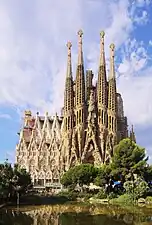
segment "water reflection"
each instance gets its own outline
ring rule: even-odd
[[[19,211],[9,209],[4,211],[4,209],[0,211],[0,224],[9,225],[67,225],[123,225],[152,225],[152,210],[145,211],[140,209],[133,213],[128,212],[126,209],[120,209],[119,207],[107,206],[102,207],[92,206],[80,206],[72,205],[74,206],[68,205],[57,205],[55,206],[45,206],[38,208],[23,208]]]

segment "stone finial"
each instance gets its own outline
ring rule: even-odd
[[[100,37],[103,38],[104,38],[105,34],[105,32],[103,31],[100,32]]]
[[[110,45],[111,52],[111,56],[114,56],[115,46],[113,43]]]
[[[83,31],[80,29],[78,32],[78,36],[81,37],[83,36]]]
[[[67,42],[68,54],[68,65],[71,65],[71,51],[72,43],[71,42]]]
[[[71,50],[72,44],[69,40],[67,43],[68,50]]]
[[[45,112],[45,115],[48,116],[48,112]]]
[[[24,115],[27,116],[31,116],[32,114],[33,113],[29,110],[25,110]]]

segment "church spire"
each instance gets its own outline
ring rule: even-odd
[[[84,31],[80,30],[78,32],[78,65],[83,65],[83,57],[82,44],[82,40],[83,32]]]
[[[106,32],[102,31],[100,33],[100,61],[99,66],[105,66],[105,58],[104,45],[104,39],[105,33]]]
[[[69,78],[73,77],[72,76],[72,71],[71,58],[71,49],[72,45],[71,42],[69,42],[67,43],[68,53],[67,66],[67,73],[66,77]]]
[[[80,30],[78,32],[78,62],[76,72],[75,89],[75,99],[76,117],[76,124],[83,124],[85,121],[85,87],[85,81],[84,70],[83,57],[82,44],[82,40],[83,32],[84,31]]]
[[[109,77],[109,81],[111,79],[115,79],[115,74],[114,61],[114,57],[115,45],[112,43],[110,46],[110,68]]]
[[[112,44],[110,46],[110,67],[109,76],[108,91],[108,109],[112,110],[112,111],[116,112],[117,108],[116,110],[117,107],[116,98],[116,82],[115,75],[114,60],[114,54],[115,46],[116,45]]]
[[[64,113],[65,129],[68,130],[73,128],[73,116],[74,100],[73,82],[72,72],[71,57],[71,49],[72,45],[71,42],[68,42],[67,45],[68,51],[67,68],[66,78],[65,83],[64,100]]]
[[[106,120],[107,116],[107,103],[108,95],[107,86],[106,69],[105,57],[104,46],[104,38],[105,34],[104,31],[101,31],[100,34],[100,58],[99,65],[98,78],[97,89],[98,107],[98,121],[100,125],[102,125],[106,126],[107,122]]]
[[[116,45],[112,44],[110,46],[110,69],[109,74],[108,91],[108,127],[110,132],[112,132],[115,137],[115,141],[116,141],[117,131],[117,98],[116,81],[115,76],[114,59],[114,54],[115,46]]]

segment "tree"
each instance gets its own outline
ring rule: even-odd
[[[105,183],[106,185],[109,181],[110,177],[111,169],[109,165],[102,165],[102,166],[98,168],[98,173],[96,178],[95,179],[95,184],[98,186],[105,187]]]
[[[74,166],[73,168],[71,168],[66,172],[64,173],[61,179],[62,186],[63,185],[66,187],[75,186],[75,180],[72,179],[74,179],[74,175],[73,175],[75,168]]]
[[[29,173],[27,173],[26,169],[20,167],[16,164],[15,163],[13,173],[13,177],[12,179],[14,188],[17,189],[17,187],[20,187],[20,191],[21,193],[25,193],[25,192],[28,188],[29,187],[31,186],[31,178]]]
[[[13,170],[11,166],[12,165],[8,163],[7,160],[3,163],[5,164],[0,164],[0,194],[1,198],[5,198],[9,197],[9,193],[10,193],[12,188],[11,187],[11,180],[13,176]]]
[[[13,168],[10,163],[7,162],[7,160],[3,163],[5,164],[0,164],[0,198],[3,199],[11,198],[16,195],[17,192],[20,191],[20,193],[25,193],[25,192],[30,185],[31,187],[31,180],[30,175],[25,171],[27,170],[20,168],[17,164],[16,166],[15,164]]]
[[[128,138],[127,139],[123,139],[115,148],[114,150],[114,154],[112,158],[112,161],[110,165],[112,170],[111,175],[116,179],[121,179],[124,183],[126,175],[128,175],[128,173],[132,173],[137,174],[142,177],[144,176],[144,172],[147,166],[147,162],[148,158],[146,158],[145,149],[139,146]]]
[[[152,182],[152,165],[147,165],[147,166],[144,171],[144,176],[143,174],[145,181],[149,183],[150,182]]]
[[[89,183],[93,182],[96,177],[98,173],[98,168],[97,168],[90,164],[82,164],[80,165],[79,165],[69,169],[66,173],[65,172],[62,178],[61,177],[61,182],[64,186],[68,187],[72,185],[72,186],[76,186],[77,184],[81,186],[91,184]]]
[[[137,200],[139,198],[144,196],[148,190],[149,188],[148,189],[148,184],[146,182],[139,178],[136,179],[132,181],[127,181],[124,183],[124,187],[126,191],[126,192],[130,197],[133,200]]]

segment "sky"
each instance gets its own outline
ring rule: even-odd
[[[75,77],[78,50],[77,45],[77,30],[82,29],[84,33],[83,40],[83,49],[84,53],[85,69],[92,69],[96,80],[99,63],[99,55],[100,31],[105,30],[105,47],[107,63],[108,66],[109,48],[110,43],[114,43],[116,47],[116,52],[115,61],[118,92],[122,93],[125,114],[128,118],[129,125],[133,124],[136,133],[137,143],[145,148],[149,157],[150,162],[152,162],[152,60],[152,4],[151,0],[63,0],[12,0],[1,0],[0,3],[0,160],[1,162],[8,158],[10,162],[14,162],[15,151],[15,147],[19,139],[17,133],[21,128],[24,110],[29,109],[33,112],[39,111],[42,115],[46,110],[51,115],[59,111],[63,105],[63,98],[67,59],[67,49],[66,45],[67,41],[72,41],[72,58],[73,76]]]

